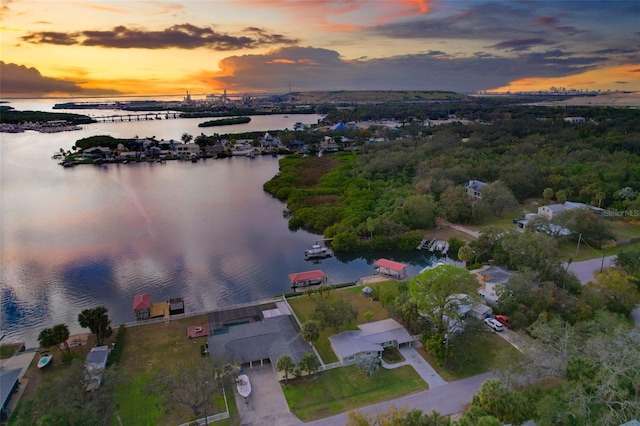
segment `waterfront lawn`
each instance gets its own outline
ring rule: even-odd
[[[203,315],[171,321],[167,323],[159,323],[129,327],[126,330],[124,347],[120,364],[121,371],[126,380],[117,390],[116,402],[119,416],[123,424],[147,425],[166,424],[180,424],[194,419],[191,410],[185,406],[178,405],[168,410],[159,398],[148,393],[147,386],[153,376],[159,372],[172,373],[178,365],[191,362],[200,358],[200,346],[206,342],[206,338],[188,339],[185,327],[201,325],[207,323],[207,317]],[[214,407],[208,409],[209,415],[226,410],[222,398],[214,397]],[[229,405],[230,411],[235,412],[235,403],[231,400]],[[218,424],[225,425],[227,421]]]
[[[378,302],[366,297],[362,293],[363,286],[356,286],[347,288],[333,290],[326,301],[330,303],[341,299],[349,301],[358,311],[358,317],[355,323],[348,329],[357,329],[357,324],[366,323],[367,321],[363,314],[371,311],[372,315],[370,322],[381,320],[389,318],[388,311]],[[299,320],[303,323],[310,320],[320,299],[318,295],[314,295],[312,300],[307,294],[287,299]],[[330,345],[329,336],[336,334],[334,328],[327,328],[322,331],[319,339],[314,345],[324,363],[330,363],[338,361]],[[368,286],[372,288],[379,288],[382,293],[390,292],[397,295],[399,282],[395,281],[386,281],[370,284]]]
[[[12,343],[14,344],[9,344],[1,345],[0,348],[0,359],[2,359],[11,358],[15,353],[22,345],[22,343]]]
[[[297,383],[283,386],[283,391],[288,403],[290,410],[304,422],[326,417],[378,402],[385,401],[427,389],[428,387],[411,366],[405,366],[390,370],[381,368],[371,376],[367,376],[364,372],[353,366],[328,370],[318,374],[314,379],[301,381]]]

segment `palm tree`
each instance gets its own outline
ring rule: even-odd
[[[97,345],[102,345],[104,337],[108,337],[112,334],[112,329],[110,325],[110,321],[107,314],[108,310],[105,306],[100,306],[92,309],[84,309],[78,316],[78,323],[84,328],[89,328],[94,335],[95,333]]]
[[[64,324],[58,324],[52,328],[48,328],[41,331],[38,337],[39,344],[43,348],[47,348],[55,346],[60,350],[62,355],[71,353],[70,349],[67,343],[69,336],[69,331],[68,327]],[[64,344],[65,351],[59,345]]]
[[[300,370],[305,371],[310,375],[311,375],[317,372],[320,364],[318,360],[315,355],[311,353],[307,353],[300,359],[299,366]]]
[[[321,327],[318,321],[313,320],[309,320],[302,324],[301,331],[301,335],[304,341],[308,342],[313,343],[318,340],[321,331]]]
[[[285,354],[279,357],[277,361],[276,367],[277,371],[282,371],[285,376],[285,382],[289,381],[288,380],[288,375],[292,373],[295,368],[295,364],[293,360],[290,356]]]

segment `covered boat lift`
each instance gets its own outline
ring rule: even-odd
[[[376,260],[374,267],[377,274],[385,275],[390,277],[397,278],[402,278],[406,276],[406,271],[407,265],[397,262],[383,258]]]
[[[311,271],[296,273],[289,274],[289,278],[291,283],[292,288],[305,287],[311,285],[315,285],[326,284],[327,280],[326,274],[321,270],[313,270]]]

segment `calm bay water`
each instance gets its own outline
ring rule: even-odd
[[[282,215],[284,205],[263,191],[262,185],[278,172],[278,160],[270,156],[189,162],[170,161],[165,164],[91,165],[63,168],[50,156],[60,148],[69,149],[78,138],[107,133],[115,137],[155,136],[159,139],[178,139],[185,132],[196,136],[203,131],[196,125],[203,120],[176,119],[155,121],[91,124],[80,131],[51,134],[28,132],[17,134],[0,134],[0,191],[1,299],[0,336],[6,336],[2,341],[24,341],[35,346],[40,329],[66,322],[72,333],[85,331],[76,322],[80,310],[101,305],[107,306],[113,325],[134,320],[132,302],[135,294],[152,293],[152,301],[162,301],[172,297],[184,297],[187,312],[206,310],[267,298],[290,290],[288,274],[316,269],[324,270],[332,284],[353,281],[372,274],[375,258],[384,257],[408,263],[409,274],[414,274],[430,262],[419,254],[366,253],[361,256],[328,258],[317,264],[306,262],[302,252],[320,237],[303,231],[290,232]],[[314,115],[254,116],[249,124],[215,128],[216,133],[271,130],[292,128],[295,122],[316,123],[319,116]],[[50,110],[53,102],[21,101],[11,105],[20,110]]]

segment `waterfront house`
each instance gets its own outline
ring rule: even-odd
[[[358,325],[359,330],[348,330],[329,337],[330,342],[332,349],[340,361],[346,366],[356,364],[363,360],[381,357],[384,349],[388,347],[396,348],[406,345],[410,345],[413,340],[412,337],[403,326],[393,319],[386,319],[379,321]]]
[[[482,196],[482,189],[488,184],[478,180],[469,180],[464,186],[466,194],[469,196],[475,201],[481,200]]]
[[[137,320],[145,320],[151,318],[151,294],[143,294],[134,296],[133,309]]]
[[[194,143],[188,143],[186,144],[182,144],[176,147],[176,156],[182,158],[190,158],[193,156],[198,156],[200,153],[200,146]]]
[[[382,258],[375,261],[374,268],[377,274],[385,275],[390,277],[397,278],[401,278],[406,275],[406,271],[407,265],[397,262]]]
[[[85,159],[112,158],[112,153],[110,147],[105,147],[97,146],[99,147],[94,147],[83,150],[82,154],[82,158]]]

